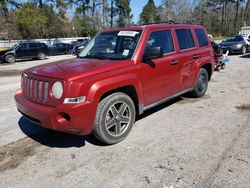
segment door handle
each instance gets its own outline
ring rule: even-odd
[[[176,60],[169,63],[172,65],[175,65],[179,63],[179,60]]]
[[[194,60],[195,59],[197,59],[201,56],[197,54],[196,54],[192,56]]]

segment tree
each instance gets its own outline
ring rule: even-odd
[[[157,7],[155,5],[154,0],[148,0],[147,4],[144,6],[142,11],[140,15],[140,21],[138,22],[143,23],[152,23],[156,21],[157,21]]]
[[[18,26],[20,32],[24,38],[38,38],[43,37],[43,29],[42,31],[43,26],[47,21],[47,19],[35,5],[31,3],[25,3],[21,8],[17,10],[15,14],[16,16],[16,22]]]
[[[131,13],[130,0],[117,0],[116,2],[116,6],[118,11],[118,15],[117,22],[118,27],[126,27],[124,26],[129,25],[133,16],[132,14],[131,16]]]

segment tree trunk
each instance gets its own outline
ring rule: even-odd
[[[240,1],[239,3],[240,0],[237,0],[236,3],[236,11],[234,25],[234,32],[236,33],[237,32],[237,28],[238,24],[237,25],[238,20],[239,6]]]
[[[245,11],[244,18],[244,24],[247,20],[247,18],[249,13],[248,9],[249,11],[250,1],[250,0],[247,0]]]
[[[114,27],[113,26],[113,22],[114,12],[114,0],[111,0],[111,8],[110,19],[111,17],[110,24],[110,28]]]
[[[43,6],[43,4],[42,0],[39,0],[38,3],[40,8],[44,7]]]
[[[106,21],[105,15],[106,17],[106,4],[107,4],[106,0],[102,0],[102,21],[104,25]]]

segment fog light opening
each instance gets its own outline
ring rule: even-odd
[[[61,112],[57,114],[57,120],[59,123],[64,125],[70,122],[71,119],[69,115],[68,114],[64,112]]]

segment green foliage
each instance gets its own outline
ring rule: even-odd
[[[140,15],[140,23],[152,23],[158,21],[159,21],[160,17],[157,13],[157,7],[155,5],[154,0],[148,0],[147,4],[143,7],[142,13]]]
[[[117,22],[118,27],[126,27],[124,26],[129,25],[133,16],[132,14],[131,16],[131,13],[130,0],[117,0],[116,2],[116,6],[118,14],[118,17],[116,22]]]
[[[130,0],[0,0],[0,38],[19,39],[45,38],[88,36],[92,36],[98,31],[113,27],[125,27],[131,25],[131,20],[133,16],[131,12]],[[205,26],[210,34],[217,36],[225,36],[237,33],[242,25],[250,25],[250,0],[184,0],[180,1],[176,0],[161,0],[161,4],[158,8],[155,4],[154,0],[148,0],[140,15],[140,23],[155,23],[153,22],[172,20],[178,22],[190,21]]]
[[[43,31],[42,29],[44,24],[47,22],[48,18],[42,14],[42,13],[34,4],[30,3],[26,3],[20,9],[16,11],[16,22],[20,30],[20,31],[25,38],[31,38],[42,37],[43,35]]]

